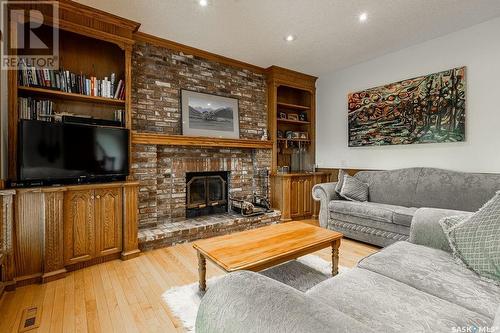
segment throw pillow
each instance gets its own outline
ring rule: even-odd
[[[339,171],[337,184],[335,188],[335,192],[340,195],[341,191],[344,182],[344,178],[347,174],[348,175],[346,171],[342,169],[339,170]]]
[[[360,181],[355,178],[345,174],[343,184],[340,194],[343,198],[352,201],[359,201],[363,202],[368,201],[368,185]]]
[[[443,218],[440,222],[441,225],[455,256],[469,268],[474,271],[482,277],[494,282],[496,284],[500,284],[500,191],[478,211],[469,218],[460,220],[460,217]]]

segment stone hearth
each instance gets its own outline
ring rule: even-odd
[[[272,224],[279,223],[281,216],[281,212],[277,211],[273,211],[259,216],[247,217],[233,213],[217,214],[189,219],[177,222],[168,222],[160,224],[155,227],[145,228],[139,230],[139,246],[142,251],[170,246],[181,243],[194,241],[198,239],[207,238],[260,227]]]

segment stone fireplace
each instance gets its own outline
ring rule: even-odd
[[[243,146],[199,145],[170,145],[165,137],[161,143],[132,143],[131,156],[131,178],[140,182],[139,195],[139,240],[141,249],[151,249],[276,223],[280,220],[280,212],[275,212],[256,217],[244,217],[231,211],[230,203],[224,204],[224,200],[234,197],[251,200],[254,194],[267,195],[264,185],[269,183],[269,178],[259,176],[270,170],[272,162],[272,151],[268,148],[251,148]],[[180,91],[184,89],[239,99],[239,140],[261,140],[268,133],[267,96],[266,76],[261,69],[207,59],[149,41],[138,41],[134,46],[132,58],[131,107],[132,129],[138,133],[170,136],[182,134],[182,121],[180,99]],[[215,176],[221,172],[226,173],[225,186],[216,178],[197,178],[191,182],[191,187],[196,191],[208,188],[208,192],[195,194],[188,191],[187,185],[193,178],[193,173],[211,173]]]
[[[228,172],[225,171],[221,172],[190,172],[186,173],[186,218],[192,218],[205,215],[224,213],[228,211]]]

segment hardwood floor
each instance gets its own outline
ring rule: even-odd
[[[198,277],[196,252],[189,243],[142,253],[139,257],[126,261],[115,260],[73,272],[63,279],[44,284],[30,285],[5,294],[0,301],[0,333],[18,332],[23,309],[33,305],[41,306],[41,320],[39,328],[30,332],[165,332],[183,332],[182,326],[170,312],[168,306],[160,299],[163,292],[172,287],[196,282]],[[343,239],[340,249],[340,266],[352,267],[362,258],[377,251],[377,247],[350,240]],[[207,278],[223,274],[223,271],[207,262]],[[331,260],[331,250],[328,248],[314,253],[327,260]],[[306,222],[316,224],[316,220]]]

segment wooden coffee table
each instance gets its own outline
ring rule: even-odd
[[[206,259],[208,259],[227,272],[241,270],[260,271],[265,269],[322,249],[332,246],[332,275],[335,276],[338,272],[339,248],[343,234],[301,222],[288,222],[222,236],[196,241],[193,245],[198,254],[199,288],[202,292],[206,290]]]

